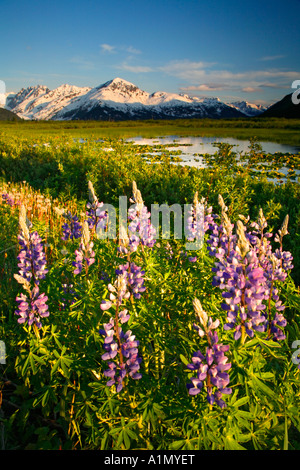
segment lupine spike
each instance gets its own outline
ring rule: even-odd
[[[137,188],[135,181],[133,181],[133,198],[134,206],[128,209],[128,217],[129,221],[128,229],[131,233],[129,237],[129,244],[128,249],[123,247],[119,247],[119,251],[136,251],[140,243],[144,246],[153,247],[156,241],[155,237],[156,233],[155,227],[151,223],[150,219],[151,215],[144,203],[140,192]]]
[[[89,197],[91,203],[94,204],[92,203],[97,203],[98,201],[98,199],[95,193],[93,185],[91,181],[88,181],[88,185]]]
[[[228,359],[224,353],[230,349],[228,345],[219,344],[219,339],[216,330],[219,325],[219,321],[213,322],[211,318],[207,321],[207,317],[206,312],[203,319],[203,310],[199,299],[194,299],[193,303],[195,311],[199,313],[199,317],[202,324],[205,323],[205,332],[195,324],[194,327],[202,338],[206,335],[208,343],[205,355],[199,350],[194,353],[192,358],[192,362],[187,365],[187,370],[196,372],[196,376],[191,378],[187,385],[188,393],[193,396],[199,394],[206,383],[207,400],[210,405],[215,403],[222,408],[226,408],[226,404],[222,397],[223,394],[232,394],[232,389],[228,387],[230,379],[228,372],[231,367],[231,363],[227,363]]]
[[[42,324],[40,318],[49,316],[48,307],[46,303],[48,298],[44,293],[40,293],[39,288],[40,280],[44,279],[47,272],[46,265],[46,261],[41,239],[36,231],[31,233],[29,230],[30,224],[27,218],[25,206],[22,205],[20,210],[19,221],[21,232],[18,237],[21,248],[18,257],[19,274],[15,274],[14,277],[20,285],[21,284],[28,295],[20,294],[16,299],[18,307],[14,313],[19,316],[18,323],[28,323],[29,326],[33,325],[37,328],[41,328]],[[30,284],[33,280],[33,286]]]
[[[238,237],[237,247],[238,247],[241,254],[242,258],[244,258],[248,252],[250,248],[249,243],[245,235],[245,228],[243,224],[239,219],[237,222],[237,229],[236,229]]]
[[[193,301],[193,305],[195,312],[198,316],[201,323],[204,327],[206,327],[208,319],[207,313],[203,310],[201,303],[199,300],[200,299],[195,298]]]
[[[29,222],[27,218],[25,206],[22,204],[20,208],[19,219],[19,224],[22,231],[24,237],[27,243],[29,243],[29,226],[30,226]]]
[[[137,380],[142,377],[139,371],[142,359],[138,356],[138,349],[139,343],[130,330],[124,333],[122,327],[118,324],[123,324],[129,322],[130,316],[127,309],[120,309],[124,299],[128,299],[130,294],[127,288],[127,278],[124,272],[117,272],[117,277],[113,285],[109,283],[108,289],[111,293],[111,301],[102,301],[100,308],[105,311],[114,306],[116,310],[115,318],[110,318],[109,323],[103,325],[105,327],[98,332],[105,337],[103,347],[105,352],[102,356],[103,361],[107,361],[108,369],[104,371],[104,375],[110,379],[106,385],[111,386],[115,385],[117,394],[124,388],[124,380],[128,374],[132,379]]]
[[[276,341],[283,340],[285,336],[281,328],[285,326],[286,322],[280,312],[285,308],[278,301],[278,297],[274,289],[274,281],[285,281],[289,269],[293,269],[291,253],[282,251],[282,238],[277,238],[281,245],[273,254],[269,239],[272,234],[263,232],[267,224],[261,209],[260,211],[258,221],[250,225],[257,230],[246,234],[246,228],[240,220],[237,224],[237,235],[224,236],[224,227],[212,224],[213,233],[208,241],[210,254],[218,259],[213,270],[215,274],[213,280],[213,286],[218,286],[222,291],[224,302],[220,305],[227,313],[227,322],[224,326],[225,330],[234,329],[234,339],[245,341],[245,334],[253,338],[254,332],[265,333]],[[272,298],[275,302],[277,312],[272,320],[271,315],[270,302]],[[281,232],[286,234],[288,218],[286,218]],[[222,205],[222,198],[219,199]]]

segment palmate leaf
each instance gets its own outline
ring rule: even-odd
[[[224,449],[227,450],[246,450],[246,448],[242,446],[235,440],[231,434],[228,434],[224,439]]]
[[[23,365],[22,371],[22,375],[25,375],[27,372],[29,368],[30,368],[34,376],[37,373],[38,369],[37,364],[41,364],[41,365],[45,364],[45,363],[43,359],[32,352],[30,351]]]
[[[176,441],[170,444],[169,449],[170,450],[181,450],[179,449],[186,450],[193,450],[195,449],[198,442],[198,438],[194,438],[190,439],[189,438]]]
[[[61,356],[55,349],[54,354],[56,356],[57,360],[53,365],[51,369],[51,376],[53,376],[57,370],[61,371],[65,377],[69,378],[70,374],[70,368],[73,362],[73,360],[70,356],[64,355],[66,349],[64,346],[61,353]]]
[[[57,397],[52,386],[48,385],[44,387],[43,387],[39,396],[34,400],[33,405],[34,406],[41,404],[43,408],[44,407],[50,402],[55,403],[57,403]]]

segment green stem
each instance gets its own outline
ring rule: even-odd
[[[115,322],[114,328],[115,330],[116,335],[119,348],[120,363],[121,367],[123,365],[123,361],[122,346],[119,331],[119,316],[118,318],[119,312],[119,301],[117,301],[116,309]]]

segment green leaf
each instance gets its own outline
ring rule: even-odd
[[[64,355],[66,356],[63,355],[67,348],[63,347],[61,355],[55,350],[54,353],[55,357],[56,355],[57,360],[52,367],[51,371],[51,375],[52,377],[59,368],[60,368],[63,373],[62,375],[63,375],[68,378],[69,378],[70,374],[70,367],[73,362],[73,360],[70,356]]]
[[[255,390],[259,390],[259,391],[263,392],[263,394],[273,399],[276,399],[276,395],[271,388],[270,388],[254,375],[252,377],[252,382]]]
[[[225,440],[225,450],[246,450],[246,448],[240,445],[231,435],[227,435],[224,440]]]
[[[172,450],[178,450],[180,449],[185,445],[186,441],[184,440],[178,440],[180,441],[176,441],[170,444],[169,449]]]
[[[258,343],[258,339],[256,338],[253,339],[248,341],[246,341],[246,342],[243,346],[244,349],[248,349],[253,347],[254,346]]]
[[[184,357],[186,356],[184,356],[181,354],[180,353],[180,358],[183,364],[185,365],[189,364],[189,361]]]
[[[240,417],[244,418],[248,420],[254,419],[254,417],[252,413],[248,411],[240,410],[240,408],[237,412],[237,416]]]
[[[243,405],[249,401],[249,397],[247,396],[245,397],[244,397],[236,401],[233,405],[235,407],[239,407]]]
[[[285,412],[285,419],[284,436],[284,443],[283,450],[288,450],[288,446],[289,442],[288,437],[288,424],[287,415]]]

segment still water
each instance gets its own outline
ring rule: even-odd
[[[168,150],[181,151],[180,157],[182,160],[182,164],[186,164],[198,166],[202,166],[202,161],[200,155],[205,153],[214,154],[218,149],[212,144],[217,143],[227,143],[234,146],[232,150],[238,153],[244,153],[249,151],[249,141],[232,138],[214,137],[196,137],[190,136],[186,137],[172,136],[168,136],[164,137],[149,138],[137,137],[127,139],[128,142],[133,142],[139,145],[151,146],[160,145],[167,145]],[[272,154],[277,152],[284,153],[291,153],[295,154],[300,153],[300,147],[293,146],[270,142],[259,142],[263,152]]]

